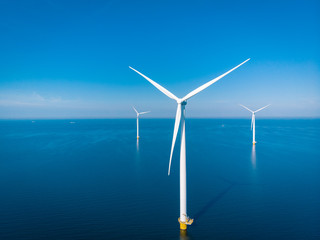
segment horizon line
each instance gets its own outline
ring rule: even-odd
[[[113,120],[136,119],[136,117],[106,117],[108,118],[102,117],[91,117],[93,118],[87,117],[83,118],[79,117],[71,118],[66,118],[60,117],[62,118],[0,118],[0,121],[21,120],[31,121],[46,120]],[[275,116],[271,117],[259,117],[259,119],[266,119],[264,120],[271,119],[320,119],[320,116],[308,116],[310,117],[302,116],[288,117],[278,116]],[[245,117],[188,117],[188,119],[249,119],[251,118]],[[173,119],[174,121],[174,117],[146,117],[142,119],[144,120],[167,119]]]

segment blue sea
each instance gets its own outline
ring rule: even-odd
[[[173,157],[171,176],[167,175],[174,122],[174,119],[140,119],[140,141],[136,141],[136,119],[84,120],[0,120],[0,239],[60,240],[69,239],[190,239],[291,239],[320,239],[320,119],[301,120],[263,119],[256,118],[256,146],[252,145],[251,119],[186,119],[187,170],[187,213],[194,221],[185,234],[180,233],[178,220],[179,212],[179,139]]]

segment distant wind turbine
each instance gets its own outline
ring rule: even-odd
[[[133,106],[133,108],[137,115],[137,139],[139,139],[139,116],[143,114],[149,113],[150,111],[145,112],[141,112],[139,113]]]
[[[238,104],[252,113],[251,129],[253,132],[253,142],[252,142],[254,146],[256,144],[255,137],[255,113],[260,111],[265,108],[271,105],[271,104],[265,106],[255,111],[253,111],[245,106],[240,104]]]
[[[185,105],[187,104],[187,100],[208,87],[237,68],[249,60],[248,58],[247,60],[223,74],[216,78],[199,87],[188,94],[184,98],[179,98],[160,85],[138,71],[131,67],[128,67],[136,72],[147,80],[159,90],[163,93],[170,98],[175,100],[178,104],[177,109],[174,128],[169,164],[168,175],[170,175],[171,161],[177,135],[179,129],[179,125],[181,125],[181,137],[180,160],[180,217],[178,220],[180,224],[180,229],[185,230],[187,229],[187,225],[191,225],[194,219],[190,219],[187,215],[187,206],[186,199],[187,201],[186,192],[186,153],[185,130]]]

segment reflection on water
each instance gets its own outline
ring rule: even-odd
[[[142,174],[140,173],[141,167],[141,158],[139,150],[139,141],[137,138],[136,147],[135,162],[135,166],[137,175]]]
[[[136,145],[137,149],[137,154],[139,151],[139,139],[137,139]]]
[[[180,230],[180,240],[190,240],[190,239],[186,230]]]
[[[134,155],[136,155],[135,159],[137,160],[135,161],[137,166],[137,167],[141,168],[140,167],[141,162],[140,164],[140,159],[139,144],[139,140],[137,140],[136,145],[136,154]]]
[[[256,154],[255,145],[253,145],[252,148],[251,160],[253,169],[256,169]]]

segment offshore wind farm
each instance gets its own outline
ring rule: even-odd
[[[166,239],[224,239],[228,238],[271,239],[316,239],[319,234],[319,208],[318,204],[320,184],[318,180],[319,166],[319,120],[310,120],[260,119],[256,127],[259,138],[258,145],[252,145],[248,119],[186,119],[186,133],[188,181],[188,214],[195,220],[185,234],[180,236],[178,219],[180,198],[179,191],[179,161],[172,161],[171,177],[167,176],[169,152],[172,142],[172,128],[175,119],[151,119],[141,118],[141,137],[137,147],[136,132],[136,120],[132,119],[78,120],[73,125],[66,120],[38,120],[33,123],[29,120],[11,121],[0,121],[1,164],[0,173],[1,200],[0,231],[2,239]],[[172,158],[179,160],[179,151],[175,151]]]
[[[5,0],[0,2],[0,169],[0,239],[10,240],[111,239],[177,239],[181,240],[228,239],[320,239],[320,160],[320,119],[319,0],[301,1],[193,1],[102,1],[98,0],[68,1],[11,1]]]

